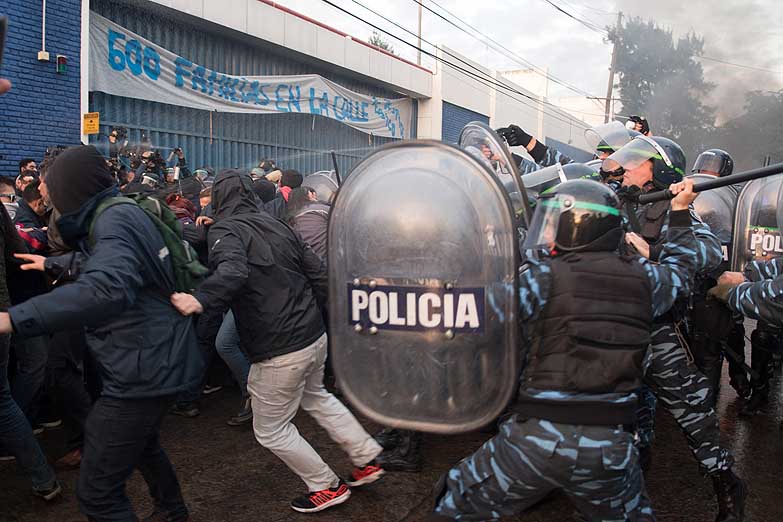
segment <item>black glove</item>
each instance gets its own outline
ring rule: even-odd
[[[532,139],[532,136],[528,134],[520,127],[512,124],[507,127],[497,129],[496,132],[499,134],[505,139],[509,146],[520,146],[527,147]]]

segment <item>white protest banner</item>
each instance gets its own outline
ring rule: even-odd
[[[284,76],[235,76],[208,69],[151,42],[94,12],[90,12],[90,90],[104,92],[109,94],[207,110],[226,112],[271,114],[292,112],[319,115],[337,120],[369,134],[395,138],[409,138],[412,115],[412,102],[409,98],[389,99],[357,93],[315,74]]]

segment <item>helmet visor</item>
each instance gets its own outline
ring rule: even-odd
[[[601,153],[606,153],[610,154],[618,150],[631,141],[631,136],[627,128],[620,122],[614,121],[609,123],[596,126],[585,130],[585,139],[590,149],[594,151],[597,156]]]
[[[662,160],[668,167],[676,169],[663,148],[650,138],[645,136],[637,136],[627,144],[604,160],[602,165],[601,170],[605,172],[614,172],[621,168],[625,170],[631,170],[639,167],[645,162],[649,160]]]
[[[692,170],[692,173],[701,173],[715,176],[719,176],[724,168],[723,158],[716,154],[709,152],[705,152],[700,154],[695,163]]]
[[[620,210],[612,206],[576,200],[573,196],[553,194],[540,196],[523,248],[528,249],[541,249],[552,250],[557,247],[565,249],[572,249],[583,246],[583,239],[579,234],[579,224],[585,225],[595,217],[597,213],[620,217]],[[567,226],[561,227],[561,223]]]

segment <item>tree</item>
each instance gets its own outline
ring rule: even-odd
[[[616,72],[620,78],[616,85],[619,90],[624,115],[638,114],[647,117],[653,134],[669,137],[681,145],[689,161],[695,160],[696,155],[705,149],[714,130],[714,109],[701,103],[715,86],[705,80],[701,64],[695,59],[702,54],[704,40],[692,33],[682,37],[675,43],[672,32],[659,27],[653,22],[634,17],[621,27],[609,28],[609,38],[617,47]]]
[[[745,113],[737,118],[727,122],[715,132],[715,141],[718,146],[730,152],[735,159],[735,171],[744,170],[761,166],[768,156],[772,163],[783,162],[783,90],[777,92],[765,91],[751,91],[746,94]]]
[[[397,54],[394,49],[392,45],[380,34],[376,31],[373,31],[372,36],[368,39],[368,43],[375,46],[385,50],[393,54]]]

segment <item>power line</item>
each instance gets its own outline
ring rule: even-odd
[[[532,69],[539,74],[562,86],[587,97],[593,96],[593,94],[578,88],[552,75],[540,67],[523,58],[512,51],[499,42],[498,42],[447,9],[434,0],[430,0],[431,3],[469,28],[472,32],[468,31],[451,20],[427,6],[423,4],[421,0],[414,0],[412,1],[459,30],[480,42],[485,43],[490,42],[494,44],[493,49],[518,63],[526,66]],[[482,36],[484,40],[476,36],[476,33]]]
[[[781,71],[743,64],[736,63],[709,57],[703,56],[695,56],[696,59],[706,60],[719,63],[736,67],[759,71],[772,73],[775,74],[779,74]]]
[[[455,59],[486,77],[478,77],[476,78],[493,85],[483,84],[489,86],[498,86],[520,95],[536,103],[541,103],[548,105],[557,110],[564,110],[561,106],[554,104],[543,99],[541,100],[515,89],[496,80],[493,76],[489,74],[460,57],[442,48],[442,52]],[[411,35],[416,37],[428,45],[437,48],[437,46],[396,22],[368,7],[357,0],[351,0],[356,4],[387,22]],[[413,45],[388,32],[387,33],[400,41],[409,45]],[[595,116],[601,116],[603,115],[582,111],[578,111],[582,113]],[[440,60],[452,67],[455,67],[453,63],[446,61],[441,58]],[[511,98],[517,101],[522,101],[515,98]],[[469,73],[475,77],[475,73]],[[550,116],[555,117],[550,112]],[[500,92],[496,89],[493,90]]]
[[[538,110],[538,107],[529,104],[520,99],[510,95],[506,92],[499,90],[498,87],[502,88],[520,95],[536,103],[540,103],[551,106],[558,110],[562,109],[542,99],[541,100],[522,92],[502,83],[495,81],[494,78],[486,79],[435,54],[425,50],[376,25],[371,23],[352,12],[328,0],[321,0],[326,4],[397,40],[402,43],[420,51],[424,54],[461,72],[467,76],[471,77],[478,81],[482,84],[534,110]],[[544,111],[542,106],[542,111],[552,118],[568,124],[588,128],[580,122],[559,117],[560,115]],[[487,76],[487,74],[479,69],[458,57],[455,57],[472,68]],[[364,7],[369,11],[374,12],[368,8]],[[452,56],[449,52],[443,51]],[[384,16],[380,16],[388,21]],[[356,0],[353,1],[360,5]],[[425,42],[429,45],[433,44]]]
[[[574,20],[591,30],[600,34],[605,37],[609,36],[608,35],[607,31],[592,23],[582,19],[572,14],[550,0],[543,0],[547,3],[556,9],[556,10]]]
[[[483,85],[491,87],[497,92],[508,95],[507,93],[497,90],[497,86],[520,95],[536,103],[541,103],[552,107],[557,110],[563,110],[562,108],[545,100],[540,100],[533,96],[526,94],[498,81],[492,76],[484,71],[458,56],[442,48],[442,52],[455,59],[472,69],[479,72],[483,77],[455,65],[455,64],[426,51],[398,37],[398,36],[378,28],[390,36],[407,45],[411,46],[441,62],[446,64],[453,68],[482,82]],[[383,15],[366,6],[357,0],[351,0],[356,4],[391,24],[401,29],[409,34],[418,38],[418,35]],[[421,37],[421,41],[435,48],[438,48],[434,44]],[[531,108],[538,108],[523,102],[517,98],[511,98]],[[551,113],[547,114],[556,119],[560,119]],[[365,23],[375,28],[375,26],[365,21]],[[359,18],[352,13],[347,13],[353,16]],[[334,5],[325,0],[327,4]],[[559,120],[565,122],[569,122],[561,119]]]
[[[572,1],[560,0],[564,3],[574,8],[578,11],[581,9],[587,9],[596,13],[602,16],[614,16],[618,14],[618,12],[614,12],[602,10],[589,5],[579,4]]]

